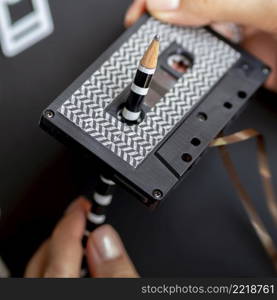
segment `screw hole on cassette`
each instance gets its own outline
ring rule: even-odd
[[[200,145],[201,143],[200,139],[196,138],[194,138],[191,140],[191,144],[196,147]]]
[[[198,113],[197,116],[198,120],[204,122],[202,121],[207,121],[208,117],[207,114],[206,114],[202,112]]]
[[[230,109],[234,106],[229,102],[225,102],[224,105],[225,108]]]
[[[262,69],[262,72],[266,75],[268,75],[270,73],[270,69],[266,66],[265,65]]]
[[[52,110],[46,110],[45,112],[45,116],[50,119],[50,118],[54,118],[55,114]]]
[[[187,163],[192,161],[192,156],[188,153],[184,153],[182,156],[182,160],[185,162],[187,162]]]
[[[246,63],[245,63],[241,66],[242,70],[247,71],[249,70],[249,65]]]
[[[156,199],[161,199],[163,196],[163,194],[161,190],[157,189],[153,191],[153,197]]]
[[[247,98],[247,93],[244,91],[239,91],[238,93],[238,97],[241,99],[243,99]]]

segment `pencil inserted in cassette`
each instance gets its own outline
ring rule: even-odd
[[[174,86],[179,78],[180,79],[193,65],[193,56],[186,51],[182,46],[177,44],[174,42],[163,52],[159,59],[158,67],[153,77],[149,91],[145,97],[142,106],[142,115],[137,123],[141,123],[147,115],[163,98]],[[118,119],[122,120],[120,114],[131,88],[131,84],[107,107],[106,111],[108,112]]]
[[[133,191],[148,205],[155,205],[165,198],[168,194],[180,181],[205,150],[213,139],[240,110],[266,79],[270,71],[264,64],[207,28],[183,28],[162,23],[146,14],[138,23],[125,33],[58,98],[44,112],[41,119],[41,126],[47,131],[61,140],[84,149],[105,165],[114,175],[114,180]],[[160,52],[157,68],[149,87],[134,87],[133,81],[140,61],[154,36],[159,36]],[[131,116],[124,110],[133,89],[139,93],[146,93],[135,121],[126,122],[126,117],[137,115],[135,110]]]

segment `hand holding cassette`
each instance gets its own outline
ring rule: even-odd
[[[270,66],[273,70],[266,83],[266,87],[277,92],[277,41],[276,37],[277,33],[277,5],[276,1],[270,1],[266,0],[262,3],[257,0],[237,1],[239,0],[217,1],[185,0],[161,0],[157,1],[149,0],[136,0],[130,7],[125,19],[126,26],[132,25],[141,15],[146,9],[154,16],[160,20],[166,22],[184,26],[197,26],[210,25],[229,39],[236,42],[241,42],[243,48],[258,57]]]

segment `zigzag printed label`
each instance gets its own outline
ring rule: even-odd
[[[173,128],[208,92],[240,58],[241,54],[222,41],[218,39],[205,29],[183,28],[162,23],[151,18],[128,40],[102,65],[100,69],[90,76],[76,92],[60,107],[59,112],[89,135],[133,167],[138,167],[148,155]],[[146,119],[137,126],[128,126],[103,110],[131,83],[136,71],[139,61],[152,38],[155,34],[160,34],[161,44],[161,51],[165,50],[171,43],[176,42],[181,45],[189,52],[194,55],[194,65],[188,71],[148,114]]]

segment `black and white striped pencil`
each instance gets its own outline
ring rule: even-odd
[[[159,53],[160,40],[158,35],[156,35],[146,51],[144,55],[139,64],[135,77],[132,84],[130,93],[124,106],[122,111],[122,115],[125,120],[131,122],[136,122],[140,118],[141,114],[141,108],[143,101],[145,97],[148,93],[150,84],[153,76],[156,70],[158,61]]]
[[[83,248],[86,249],[87,244],[90,233],[100,226],[104,224],[106,220],[106,216],[107,208],[112,202],[113,194],[116,184],[110,179],[103,175],[100,175],[99,179],[94,192],[92,196],[89,200],[91,201],[91,211],[88,212],[87,217],[86,227],[82,241]],[[88,273],[86,258],[85,253],[84,254],[81,271],[81,277],[87,277]]]

